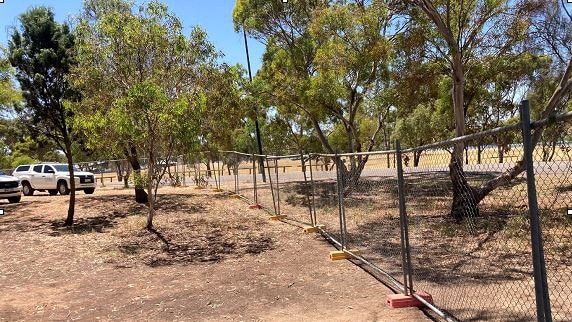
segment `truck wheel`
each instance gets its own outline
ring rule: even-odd
[[[21,196],[16,196],[18,197],[9,197],[8,199],[9,203],[19,203],[21,199]]]
[[[52,189],[48,190],[49,195],[53,196],[56,195],[57,195],[58,191],[57,189]]]
[[[95,188],[86,188],[85,190],[84,188],[84,193],[87,194],[93,194],[95,190]]]
[[[58,190],[61,195],[67,195],[70,193],[70,189],[69,189],[67,184],[64,180],[58,182],[58,187],[57,185]]]
[[[25,181],[26,182],[22,182],[22,186],[23,194],[26,196],[32,196],[34,192],[34,190],[31,186],[29,182]]]

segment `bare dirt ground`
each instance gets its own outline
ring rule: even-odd
[[[79,192],[76,211],[76,225],[70,229],[61,226],[66,213],[68,198],[38,193],[32,197],[24,197],[18,205],[0,204],[6,213],[0,219],[0,321],[50,321],[59,320],[116,321],[429,321],[421,310],[413,308],[395,310],[387,307],[384,297],[392,292],[372,277],[348,261],[330,262],[328,252],[334,249],[320,235],[304,235],[299,227],[267,220],[268,215],[260,210],[249,210],[243,201],[231,198],[228,194],[182,188],[164,188],[160,191],[158,215],[155,219],[156,234],[144,230],[146,207],[134,203],[131,190],[98,190],[91,197]]]

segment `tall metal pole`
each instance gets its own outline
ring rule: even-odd
[[[263,155],[263,151],[262,146],[260,131],[258,119],[258,110],[255,104],[254,109],[255,115],[254,119],[255,123],[255,132],[257,140],[258,150],[258,155]],[[251,66],[250,62],[248,45],[246,31],[243,25],[242,31],[243,29],[243,34],[246,52],[247,61],[247,65],[249,78],[250,83],[252,83],[252,79]],[[264,164],[261,156],[259,159],[260,166],[263,182],[266,182],[266,178],[264,170]]]
[[[546,272],[540,216],[539,211],[536,190],[533,155],[533,150],[530,121],[529,100],[522,100],[520,107],[520,112],[524,150],[524,157],[526,169],[527,189],[531,234],[534,279],[537,310],[537,322],[552,322],[551,305],[549,295]]]

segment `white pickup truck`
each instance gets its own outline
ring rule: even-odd
[[[22,191],[25,196],[29,196],[33,195],[34,191],[48,191],[50,195],[55,195],[59,192],[62,195],[68,195],[70,191],[70,175],[67,164],[43,163],[32,165],[21,165],[16,168],[12,174],[15,177],[19,178],[22,186]],[[94,174],[89,172],[83,172],[78,168],[74,168],[75,186],[76,190],[82,190],[87,194],[93,194],[96,186]]]
[[[21,198],[21,186],[18,178],[11,176],[6,175],[4,172],[0,171],[0,199],[8,199],[9,203],[16,203],[20,202]]]

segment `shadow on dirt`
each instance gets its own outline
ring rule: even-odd
[[[45,218],[41,216],[41,208],[50,206],[43,202],[23,201],[17,204],[12,204],[6,207],[6,211],[10,216],[0,216],[0,231],[36,232],[56,236],[67,234],[102,233],[117,226],[120,220],[132,216],[143,216],[147,214],[147,205],[137,204],[132,195],[105,195],[101,196],[90,196],[86,198],[77,199],[73,226],[65,226],[64,222],[67,214],[67,207],[61,211],[61,219]],[[170,194],[166,195],[159,195],[156,207],[157,211],[176,212],[183,214],[191,214],[206,211],[205,206],[199,202],[191,203],[186,195]]]
[[[140,230],[119,245],[120,252],[127,256],[135,257],[151,267],[164,266],[176,264],[198,264],[208,262],[217,262],[227,259],[259,254],[274,248],[274,241],[270,236],[252,229],[252,227],[231,222],[225,222],[213,220],[196,219],[192,220],[179,219],[168,226],[150,230]]]
[[[513,227],[516,221],[521,222],[521,213],[483,213],[482,217],[474,219],[472,224],[476,226],[476,233],[469,233],[466,227],[467,222],[457,223],[447,215],[419,216],[410,219],[410,238],[412,263],[415,280],[439,285],[462,284],[491,284],[510,281],[519,281],[516,283],[527,283],[531,276],[527,241],[511,234],[512,230],[522,231]],[[385,217],[361,223],[357,228],[349,232],[348,239],[350,246],[359,249],[365,256],[397,276],[402,265],[400,234],[398,217]],[[506,247],[510,243],[513,247]]]

